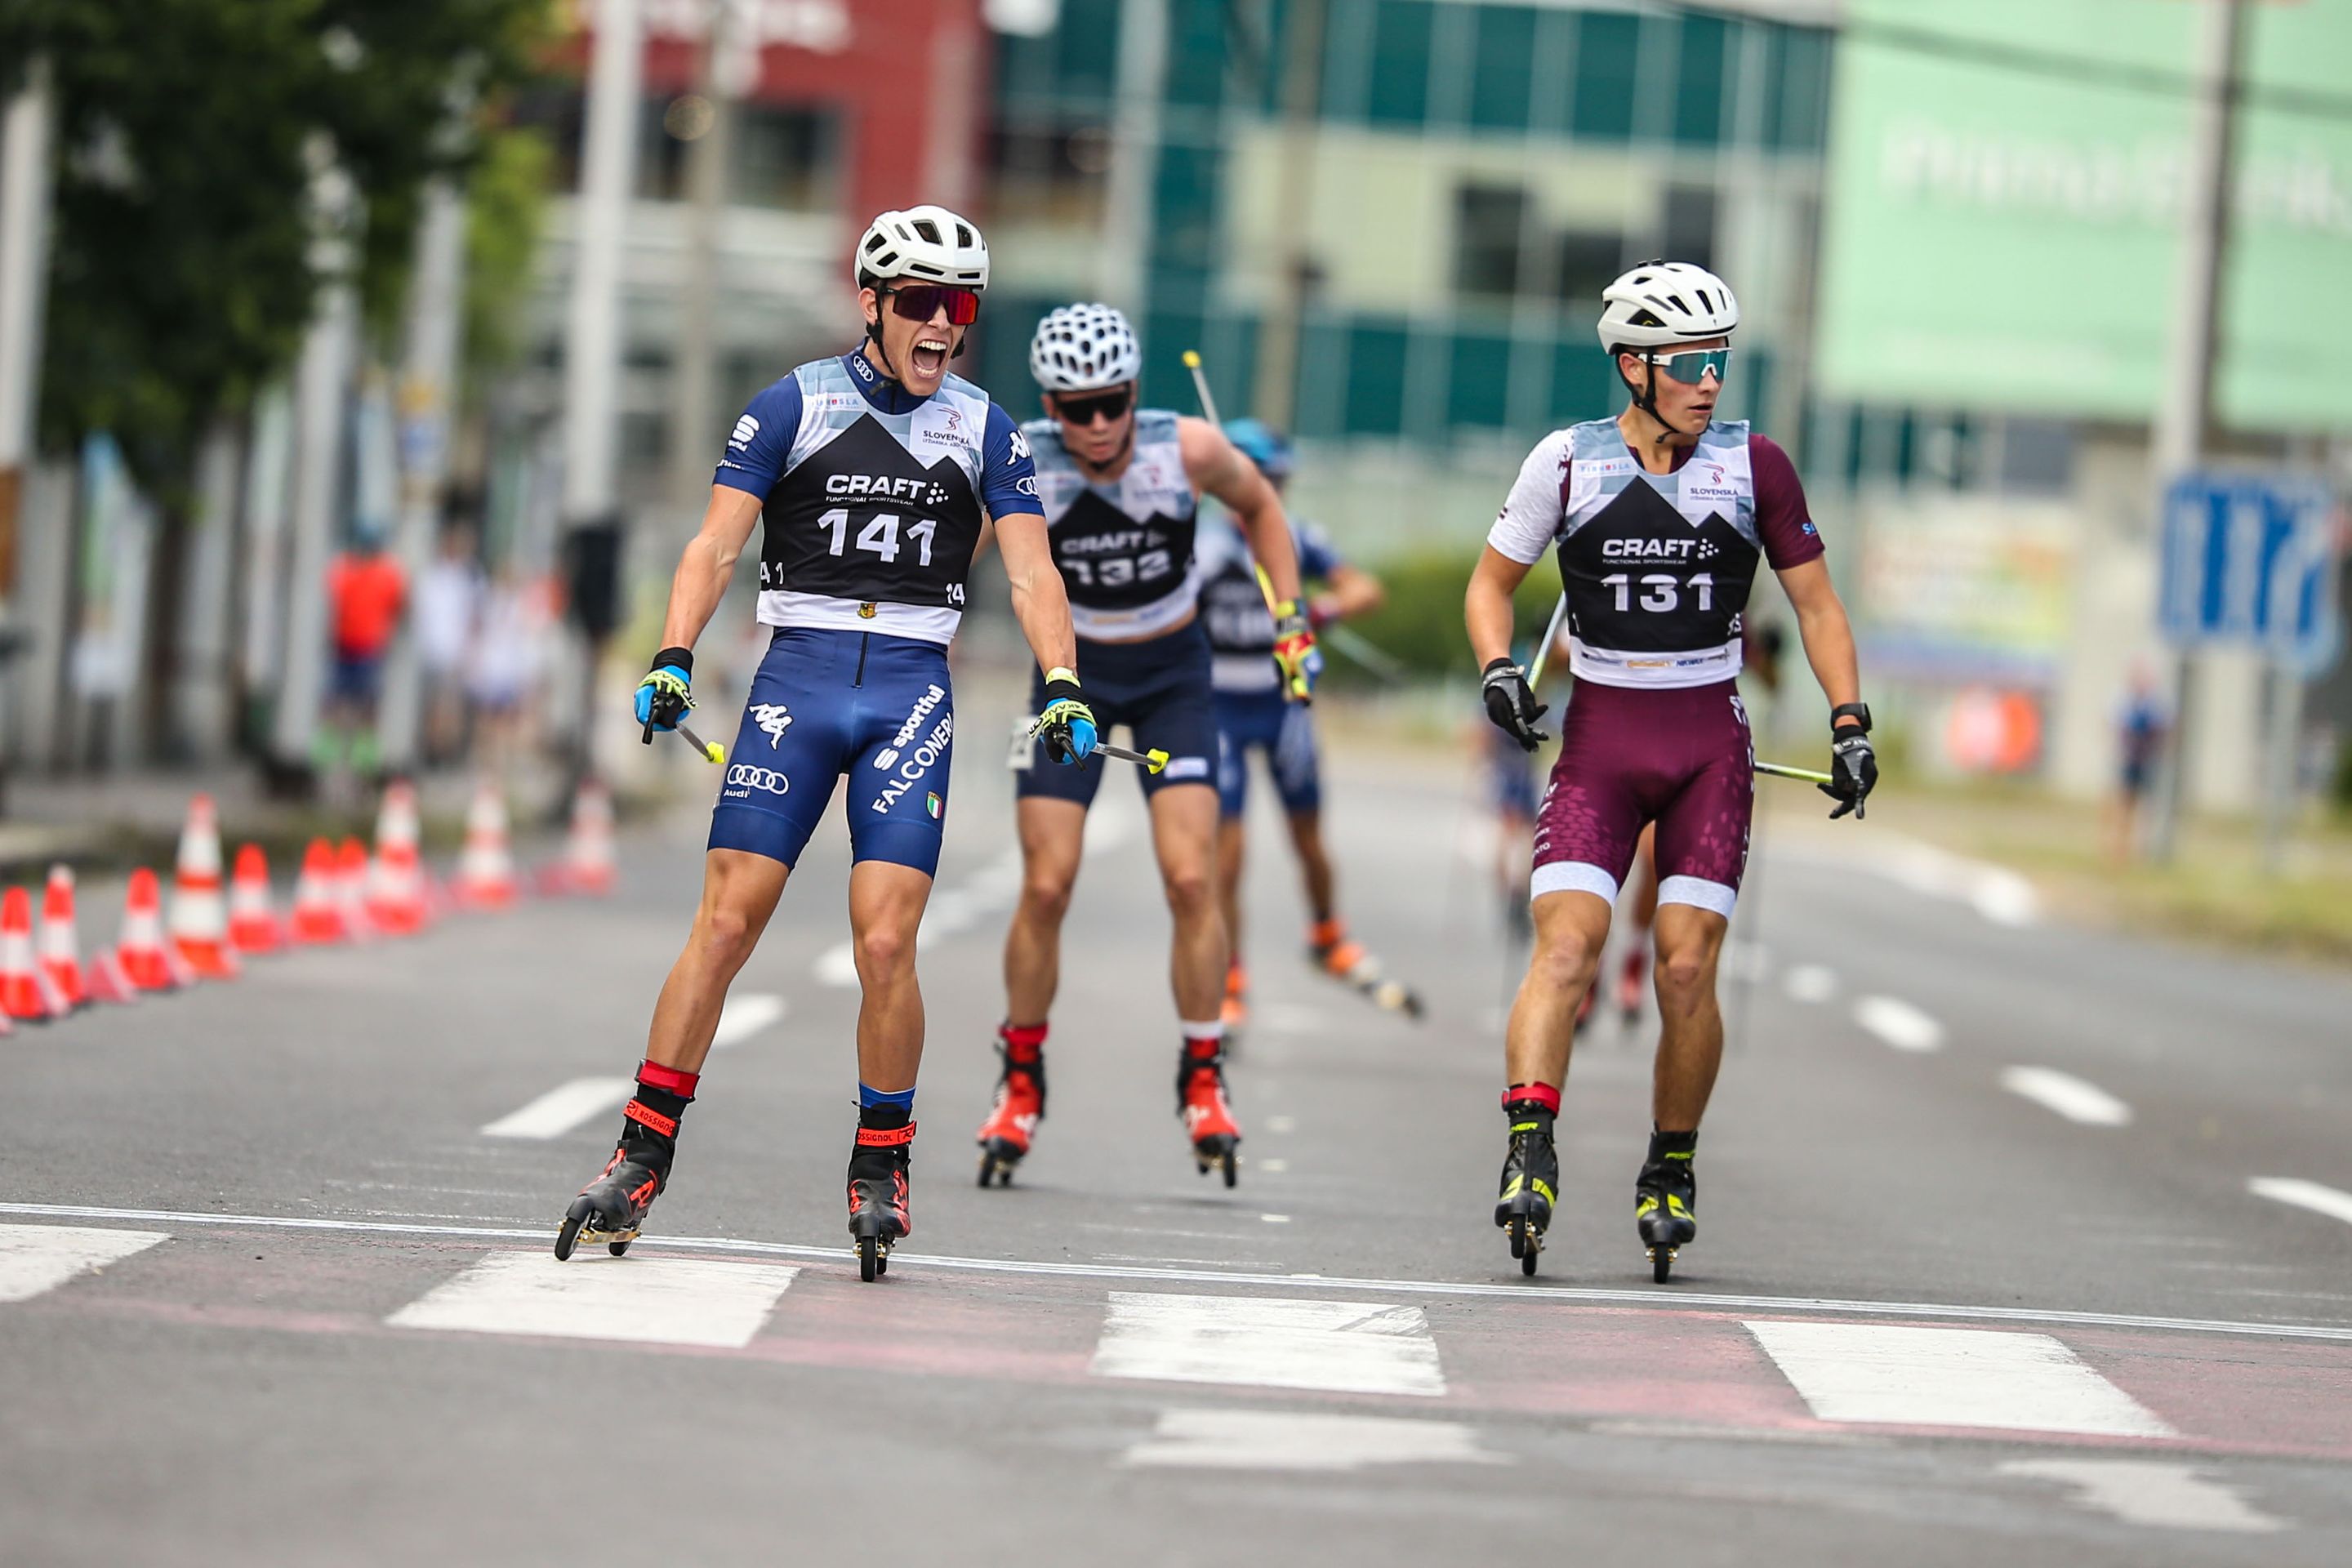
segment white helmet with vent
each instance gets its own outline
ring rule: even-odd
[[[899,279],[983,291],[989,279],[989,258],[985,241],[976,226],[948,208],[929,204],[881,213],[868,226],[855,250],[855,275],[861,287]]]
[[[1657,261],[1643,264],[1623,274],[1603,291],[1604,309],[1597,328],[1603,349],[1614,353],[1621,345],[1641,349],[1728,336],[1739,322],[1737,299],[1725,282],[1707,269],[1690,263]]]
[[[1136,381],[1140,364],[1140,345],[1126,317],[1118,310],[1099,303],[1078,303],[1057,308],[1040,322],[1032,340],[1029,363],[1034,377],[1043,389],[1056,393],[1081,393]]]

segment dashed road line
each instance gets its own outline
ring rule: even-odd
[[[1481,1448],[1473,1427],[1453,1421],[1361,1415],[1190,1408],[1162,1411],[1153,1435],[1128,1450],[1121,1462],[1135,1467],[1342,1472],[1371,1466],[1418,1463],[1497,1465],[1512,1463],[1511,1457]]]
[[[386,1319],[393,1327],[740,1349],[751,1342],[798,1271],[795,1266],[665,1258],[656,1268],[632,1267],[601,1256],[561,1263],[547,1253],[495,1252]]]
[[[730,995],[725,1002],[713,1037],[713,1049],[728,1048],[746,1041],[783,1018],[789,1010],[785,998],[772,994],[751,993]]]
[[[2003,1070],[1999,1080],[2002,1088],[2078,1124],[2101,1127],[2121,1127],[2130,1124],[2134,1115],[2129,1105],[2090,1082],[2053,1069],[2034,1067],[2011,1067]]]
[[[1096,1376],[1398,1395],[1441,1396],[1446,1392],[1434,1341],[1421,1308],[1357,1301],[1115,1291],[1090,1370]]]
[[[625,1077],[594,1077],[573,1079],[549,1091],[514,1111],[478,1129],[482,1136],[546,1141],[562,1137],[592,1120],[625,1104],[634,1091],[635,1080]]]
[[[1784,974],[1783,984],[1787,994],[1793,1000],[1810,1004],[1826,1003],[1835,996],[1838,987],[1837,976],[1827,966],[1817,964],[1798,964],[1790,967]]]
[[[2016,1331],[1853,1323],[1748,1321],[1744,1326],[1781,1370],[1819,1420],[1843,1423],[2030,1431],[2124,1437],[2176,1436],[2172,1428],[2048,1335]]]
[[[1895,998],[1873,995],[1858,998],[1853,1010],[1855,1022],[1894,1048],[1911,1053],[1930,1053],[1943,1048],[1947,1032],[1937,1019],[1912,1005]]]
[[[2248,1182],[2249,1190],[2257,1195],[2306,1209],[2352,1225],[2352,1194],[2317,1183],[2296,1178],[2258,1177]]]
[[[136,1254],[170,1238],[165,1234],[147,1231],[35,1225],[0,1226],[0,1302],[20,1302],[36,1298],[79,1276]]]
[[[2274,1532],[2287,1528],[2287,1522],[2252,1508],[2231,1486],[2201,1477],[2191,1465],[2158,1460],[2048,1458],[2005,1461],[1997,1473],[2061,1483],[2074,1489],[2078,1504],[2109,1513],[2126,1523],[2158,1528],[2254,1533]]]

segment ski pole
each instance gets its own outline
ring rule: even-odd
[[[1564,591],[1548,625],[1542,642],[1532,662],[1528,678],[1528,688],[1532,691],[1539,683],[1542,673],[1557,637],[1561,622],[1568,610],[1568,597]]]
[[[1832,783],[1832,777],[1829,773],[1764,762],[1752,763],[1754,773],[1825,784]]]
[[[1127,761],[1145,767],[1148,773],[1155,775],[1162,772],[1170,761],[1170,753],[1160,749],[1140,752],[1099,740],[1095,749],[1097,753],[1118,760]]]
[[[1202,358],[1196,350],[1186,350],[1182,355],[1182,361],[1192,376],[1199,402],[1207,419],[1222,430],[1222,421],[1203,372]]]
[[[724,748],[719,744],[702,741],[692,729],[681,721],[675,726],[673,731],[680,739],[692,746],[698,753],[714,765],[723,764],[725,758]],[[655,728],[649,721],[645,725],[641,739],[642,743],[651,744]]]

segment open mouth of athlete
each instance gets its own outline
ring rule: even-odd
[[[920,378],[928,379],[940,374],[948,362],[950,348],[946,332],[927,330],[918,335],[911,353],[911,367]]]

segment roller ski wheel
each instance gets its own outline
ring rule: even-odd
[[[1681,1247],[1695,1239],[1696,1232],[1695,1176],[1686,1156],[1646,1164],[1636,1183],[1636,1227],[1652,1267],[1654,1283],[1666,1284]]]
[[[1506,1230],[1512,1257],[1519,1262],[1523,1276],[1535,1274],[1555,1201],[1559,1176],[1553,1134],[1554,1112],[1532,1101],[1517,1101],[1505,1106],[1511,1119],[1510,1140],[1501,1173],[1494,1217],[1496,1226]]]
[[[1664,1284],[1669,1282],[1672,1267],[1678,1255],[1678,1247],[1660,1246],[1649,1247],[1648,1254],[1653,1271],[1654,1283]]]
[[[1238,1163],[1237,1150],[1238,1139],[1213,1136],[1194,1142],[1193,1152],[1199,1174],[1206,1175],[1213,1170],[1222,1172],[1223,1185],[1229,1189],[1237,1186]]]
[[[1238,1165],[1237,1150],[1243,1137],[1228,1103],[1223,1074],[1224,1057],[1222,1049],[1211,1056],[1193,1056],[1189,1044],[1180,1058],[1178,1104],[1199,1173],[1204,1175],[1213,1169],[1221,1170],[1226,1188],[1237,1185]]]
[[[581,1241],[604,1243],[612,1256],[622,1257],[639,1234],[642,1223],[665,1183],[663,1173],[644,1157],[649,1151],[623,1147],[615,1151],[604,1171],[572,1200],[559,1228],[553,1252],[559,1261],[568,1261]]]
[[[1507,1228],[1512,1258],[1519,1261],[1522,1274],[1528,1277],[1535,1276],[1543,1240],[1543,1231],[1533,1224],[1529,1217],[1523,1215],[1513,1218]]]
[[[911,1123],[898,1129],[860,1128],[849,1164],[847,1186],[847,1226],[857,1253],[861,1281],[871,1282],[887,1272],[887,1258],[895,1243],[911,1232],[909,1211],[909,1152],[916,1127]]]
[[[887,1274],[892,1238],[879,1236],[865,1236],[857,1238],[856,1245],[861,1281],[869,1283]]]
[[[1024,1152],[999,1141],[983,1144],[978,1166],[978,1186],[985,1190],[992,1184],[1008,1188],[1013,1184],[1013,1177]]]

